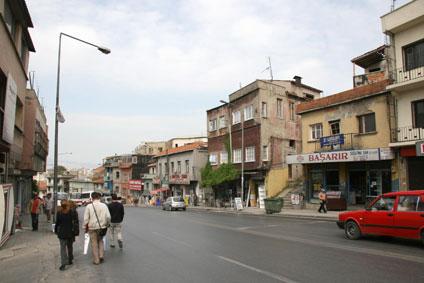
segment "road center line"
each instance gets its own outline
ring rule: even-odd
[[[156,232],[152,232],[152,234],[159,236],[173,242],[186,246],[192,248],[193,246],[185,242],[177,240],[173,238],[167,236],[163,234]]]
[[[290,283],[295,283],[297,282],[290,279],[280,275],[267,271],[256,268],[245,264],[235,260],[222,256],[217,255],[217,257],[223,260],[234,264],[244,268],[264,275],[277,280],[281,282]]]

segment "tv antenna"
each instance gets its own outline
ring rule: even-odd
[[[263,72],[267,71],[268,69],[270,73],[271,82],[272,80],[273,82],[273,77],[272,68],[271,61],[270,57],[268,57],[268,61],[269,65],[267,68],[262,71]]]

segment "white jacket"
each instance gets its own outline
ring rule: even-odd
[[[98,200],[94,200],[93,202],[87,205],[84,214],[84,224],[83,228],[85,228],[88,223],[88,229],[90,230],[94,230],[102,228],[105,228],[109,226],[111,220],[111,216],[110,215],[109,210],[106,204],[102,203]],[[97,221],[96,215],[94,211],[93,206],[94,206],[99,221]],[[100,222],[100,228],[98,223],[98,222]]]

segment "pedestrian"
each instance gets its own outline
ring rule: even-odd
[[[38,197],[38,193],[34,193],[34,197],[33,198],[29,203],[29,212],[31,213],[32,231],[37,231],[38,229],[38,218],[40,211],[42,203],[42,200]]]
[[[112,194],[112,203],[109,204],[108,207],[111,217],[110,232],[109,230],[110,236],[110,247],[113,248],[115,247],[115,238],[117,238],[117,241],[120,249],[124,248],[123,247],[122,232],[122,223],[124,216],[124,207],[118,200],[118,198],[116,194]]]
[[[47,218],[47,222],[49,223],[51,219],[51,214],[53,206],[53,197],[52,199],[50,192],[47,196],[45,204],[45,210]]]
[[[73,262],[73,243],[75,240],[75,235],[79,233],[79,228],[78,217],[75,218],[75,214],[71,207],[70,203],[66,200],[61,200],[61,210],[57,214],[56,218],[55,231],[58,237],[60,242],[60,246],[61,264],[59,268],[62,271],[66,269],[66,265],[71,265]]]
[[[319,194],[320,206],[318,211],[320,214],[323,209],[324,213],[327,213],[326,205],[327,197],[326,192],[324,188],[321,188],[321,190]]]
[[[85,232],[89,234],[91,245],[93,258],[93,262],[96,266],[104,261],[104,247],[103,238],[107,232],[107,227],[109,226],[111,218],[108,208],[106,204],[100,202],[100,194],[97,192],[93,192],[91,195],[92,202],[86,207],[84,215],[84,222]]]

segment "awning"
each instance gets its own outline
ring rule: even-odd
[[[169,188],[162,188],[158,189],[155,190],[151,191],[150,190],[150,194],[155,195],[161,192],[163,192],[169,190]]]

